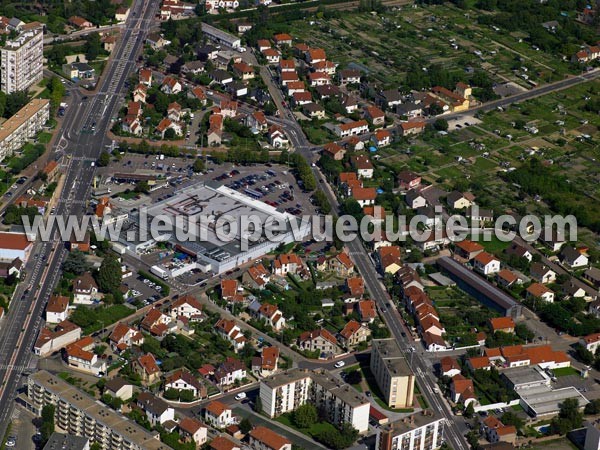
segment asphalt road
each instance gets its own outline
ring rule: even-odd
[[[72,91],[72,105],[68,110],[59,132],[56,149],[58,157],[61,153],[67,154],[66,180],[57,209],[57,215],[82,215],[95,170],[91,163],[96,160],[109,141],[105,136],[111,125],[110,119],[119,108],[123,95],[122,91],[127,77],[135,68],[136,57],[143,45],[144,36],[152,25],[159,0],[137,0],[132,8],[132,13],[123,30],[122,38],[109,62],[96,94],[85,95],[76,90]],[[13,410],[13,400],[21,383],[23,374],[32,368],[32,347],[43,322],[41,316],[47,300],[59,280],[61,263],[67,252],[56,232],[51,242],[36,242],[26,267],[27,277],[17,288],[10,310],[0,331],[0,435],[4,435]],[[90,131],[82,133],[84,126]],[[96,127],[91,132],[92,123]]]

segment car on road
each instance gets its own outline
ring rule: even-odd
[[[343,361],[339,361],[334,364],[335,369],[336,368],[340,368],[345,366],[345,362]]]
[[[16,437],[14,436],[9,436],[6,442],[6,447],[11,447],[11,448],[16,446]]]
[[[238,401],[245,399],[247,397],[245,392],[240,392],[235,396],[235,400]]]

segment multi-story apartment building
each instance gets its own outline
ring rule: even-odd
[[[378,429],[375,450],[432,450],[441,446],[443,438],[443,425],[444,419],[433,414],[432,412],[426,410],[421,413],[417,413],[392,423],[385,425]]]
[[[0,89],[7,94],[26,89],[42,80],[43,76],[43,25],[37,22],[33,22],[22,26],[17,37],[13,39],[8,39],[0,51]]]
[[[379,387],[383,393],[388,405],[393,408],[403,408],[412,407],[414,391],[415,377],[406,360],[403,353],[398,344],[394,339],[372,340],[372,348],[370,362],[370,368],[376,380]]]
[[[297,369],[293,369],[263,380],[260,385],[260,396],[264,412],[272,418],[294,410],[307,403],[315,405],[331,424],[349,423],[361,433],[367,432],[368,428],[370,404],[367,398],[340,380],[324,372]]]
[[[100,445],[103,450],[167,450],[171,448],[160,442],[159,434],[150,432],[91,397],[86,393],[69,384],[63,380],[43,370],[30,375],[28,379],[27,396],[20,399],[25,402],[28,409],[39,416],[44,406],[51,404],[55,406],[55,425],[58,431],[73,435],[84,436]]]
[[[22,147],[26,143],[28,139],[33,138],[42,128],[49,118],[50,104],[49,99],[41,99],[35,98],[17,112],[17,113],[0,125],[0,162]]]

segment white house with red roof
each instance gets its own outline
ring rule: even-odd
[[[490,275],[496,273],[500,271],[500,260],[493,255],[487,252],[483,251],[476,255],[473,259],[473,265],[474,269],[484,275]]]
[[[131,363],[133,371],[139,375],[143,384],[151,385],[155,383],[160,380],[161,372],[159,367],[153,354],[152,353],[148,353],[141,356],[136,359]]]
[[[277,306],[267,303],[263,303],[260,307],[257,312],[257,318],[263,321],[267,324],[271,326],[275,331],[279,331],[286,326],[286,321],[282,313]]]
[[[179,421],[178,428],[181,439],[185,442],[194,442],[199,447],[207,443],[208,435],[208,427],[201,422],[193,418],[186,416]]]
[[[113,351],[123,351],[133,345],[139,346],[143,344],[144,340],[143,334],[134,328],[123,322],[119,322],[114,328],[109,337],[109,342]]]
[[[62,322],[68,318],[69,298],[64,296],[56,295],[52,295],[48,301],[46,309],[46,323],[58,323]]]
[[[244,336],[241,330],[237,325],[234,320],[232,320],[221,318],[215,325],[215,329],[216,333],[225,339],[230,342],[236,352],[244,348],[247,339]]]
[[[165,391],[171,389],[179,391],[189,391],[193,393],[194,398],[205,397],[207,392],[206,387],[187,370],[180,369],[165,378],[164,389]]]
[[[205,407],[204,416],[205,422],[218,429],[224,428],[234,423],[235,419],[232,414],[232,409],[223,403],[215,400],[211,402]]]
[[[169,309],[169,313],[172,319],[176,319],[178,317],[184,317],[191,321],[202,321],[204,317],[202,312],[203,308],[202,304],[194,297],[189,295],[184,296],[179,298],[172,303]]]

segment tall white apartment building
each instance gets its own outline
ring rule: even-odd
[[[103,450],[168,450],[172,448],[161,442],[157,432],[150,432],[90,396],[84,392],[46,371],[41,370],[28,377],[27,396],[20,395],[19,401],[24,402],[29,410],[39,416],[46,405],[52,404],[55,408],[55,426],[58,431],[73,435],[87,437],[90,441],[99,443]]]
[[[0,89],[7,94],[26,89],[40,81],[43,77],[43,28],[40,23],[34,22],[35,23],[26,24],[21,27],[18,36],[14,39],[7,40],[5,45],[0,51]]]
[[[444,420],[440,415],[435,415],[430,411],[425,410],[424,412],[414,414],[392,423],[383,426],[378,429],[375,448],[377,450],[433,450],[439,448],[443,441],[443,428]]]
[[[288,371],[263,380],[260,385],[260,395],[263,411],[272,418],[287,412],[290,412],[307,403],[313,404],[328,418],[328,422],[339,425],[343,423],[349,423],[361,433],[368,431],[370,404],[367,398],[350,386],[326,373],[300,369],[292,369]]]

